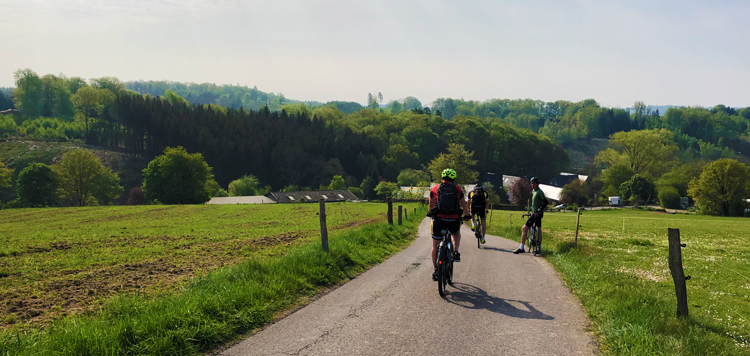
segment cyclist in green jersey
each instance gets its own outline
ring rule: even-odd
[[[533,226],[538,227],[538,238],[537,253],[541,253],[540,248],[542,240],[541,222],[543,217],[543,212],[548,204],[548,201],[543,191],[539,188],[540,180],[536,177],[531,177],[530,182],[533,190],[532,201],[532,213],[522,229],[522,241],[520,247],[513,254],[524,253],[524,245],[526,241],[529,228]]]

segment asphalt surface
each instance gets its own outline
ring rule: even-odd
[[[447,286],[448,294],[443,298],[438,295],[437,283],[431,280],[432,267],[430,252],[429,220],[424,220],[419,229],[419,236],[415,243],[400,253],[342,286],[221,353],[226,356],[233,355],[592,355],[598,353],[594,338],[585,330],[588,323],[581,306],[546,260],[526,254],[511,254],[519,246],[516,242],[488,235],[486,244],[479,250],[472,232],[465,224],[462,228],[461,262],[454,265],[454,286]]]

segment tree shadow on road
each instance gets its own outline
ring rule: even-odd
[[[532,306],[529,302],[517,300],[507,300],[489,295],[486,291],[474,286],[462,283],[454,283],[453,288],[448,290],[449,294],[444,297],[447,302],[471,309],[483,309],[517,318],[547,320],[552,320],[555,318],[541,312]],[[512,304],[521,305],[526,308],[518,308]]]

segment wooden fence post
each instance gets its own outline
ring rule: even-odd
[[[404,216],[407,221],[408,219],[408,209],[404,209]]]
[[[575,246],[577,246],[578,230],[579,230],[580,216],[581,215],[580,208],[579,208],[577,212],[576,230],[575,235]]]
[[[393,225],[393,212],[392,203],[391,199],[388,199],[387,206],[388,206],[387,215],[388,220],[388,224]]]
[[[327,252],[329,250],[328,245],[328,237],[327,230],[326,221],[325,202],[323,198],[320,198],[319,207],[320,205],[320,213],[319,211],[320,219],[321,234],[322,244],[323,250]]]
[[[681,248],[686,246],[680,242],[680,234],[679,229],[668,229],[669,253],[668,261],[675,288],[677,300],[677,317],[688,317],[688,308],[686,288],[686,282],[690,277],[685,277],[682,264]]]
[[[398,225],[402,225],[402,207],[400,204],[398,207]]]

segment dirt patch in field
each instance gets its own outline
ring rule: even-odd
[[[365,225],[378,222],[383,222],[387,220],[386,213],[381,215],[370,218],[363,220],[351,222],[340,226],[331,228],[331,230],[342,230],[346,229],[359,227]],[[397,217],[394,217],[394,223],[397,223]]]
[[[93,309],[107,299],[121,293],[148,293],[171,288],[200,272],[209,271],[223,266],[241,263],[250,253],[278,245],[289,245],[305,237],[304,233],[286,233],[252,239],[236,239],[198,244],[188,244],[174,247],[172,251],[196,249],[202,252],[186,257],[169,254],[155,260],[109,266],[88,271],[70,270],[60,271],[46,280],[30,285],[19,286],[0,292],[0,328],[5,328],[20,323],[28,323],[34,325],[44,325],[61,316],[81,313]],[[29,249],[34,253],[71,248],[65,243],[57,243],[44,247],[36,247]],[[155,238],[167,242],[176,240],[167,236],[159,236]]]

